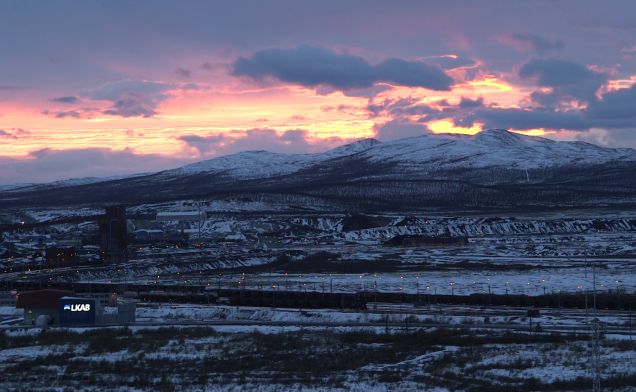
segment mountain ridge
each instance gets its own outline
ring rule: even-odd
[[[300,200],[304,203],[328,204],[347,209],[374,208],[420,208],[436,206],[446,208],[474,208],[504,206],[562,206],[636,205],[636,150],[607,148],[583,142],[557,141],[495,129],[472,135],[431,134],[383,142],[373,139],[363,139],[322,153],[308,154],[286,154],[263,151],[248,151],[208,160],[161,172],[75,185],[0,191],[0,205],[11,206],[97,203],[143,203],[185,199],[217,197],[269,197]]]
[[[452,157],[452,161],[460,157],[496,155],[496,159],[486,158],[482,161],[471,161],[471,165],[481,167],[502,165],[512,163],[517,167],[525,169],[581,163],[601,163],[609,161],[636,161],[636,150],[628,148],[607,148],[584,142],[574,141],[557,141],[536,136],[528,136],[501,129],[488,129],[473,135],[449,134],[426,134],[413,137],[382,142],[372,138],[362,139],[327,151],[323,153],[297,154],[277,153],[263,150],[247,151],[210,159],[187,165],[180,168],[163,171],[170,173],[192,174],[201,172],[231,170],[238,174],[252,178],[267,175],[286,174],[329,159],[339,158],[346,155],[360,154],[372,160],[385,159],[398,162],[411,161],[421,163],[428,161],[440,162],[443,157]],[[253,165],[271,164],[276,166],[276,170],[267,170]],[[510,151],[486,151],[487,148],[504,148],[513,150],[513,154],[505,154]],[[235,166],[240,164],[247,165],[242,170],[236,171]],[[422,158],[415,155],[426,151],[430,154]],[[535,160],[532,154],[542,155]]]

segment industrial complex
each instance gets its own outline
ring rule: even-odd
[[[123,325],[135,322],[135,302],[118,300],[116,294],[94,294],[82,296],[76,296],[72,291],[52,289],[19,292],[16,296],[16,308],[24,309],[24,324],[28,326],[46,327],[51,326],[89,326],[118,324]]]

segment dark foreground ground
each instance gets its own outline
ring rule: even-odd
[[[338,330],[237,326],[233,327],[151,328],[126,328],[75,330],[16,330],[0,333],[0,391],[137,391],[142,390],[165,391],[276,391],[299,390],[378,391],[424,390],[445,391],[567,391],[587,391],[591,386],[588,361],[590,349],[587,336],[482,332],[467,329],[385,330],[381,328],[361,330],[346,329]],[[636,343],[605,337],[602,344],[603,386],[607,391],[636,391]]]

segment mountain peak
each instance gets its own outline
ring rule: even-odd
[[[382,143],[376,139],[372,138],[365,138],[346,144],[337,147],[324,153],[325,156],[333,158],[345,155],[353,154],[364,151],[377,145]]]
[[[509,131],[505,129],[488,129],[482,131],[475,135],[475,140],[479,142],[493,142],[507,144],[512,144],[517,143],[523,140],[523,136]]]

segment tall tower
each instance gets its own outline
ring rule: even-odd
[[[99,222],[100,244],[100,248],[103,260],[108,263],[114,262],[114,263],[127,261],[128,257],[127,247],[128,243],[126,209],[124,206],[110,206],[106,208],[106,213]]]

